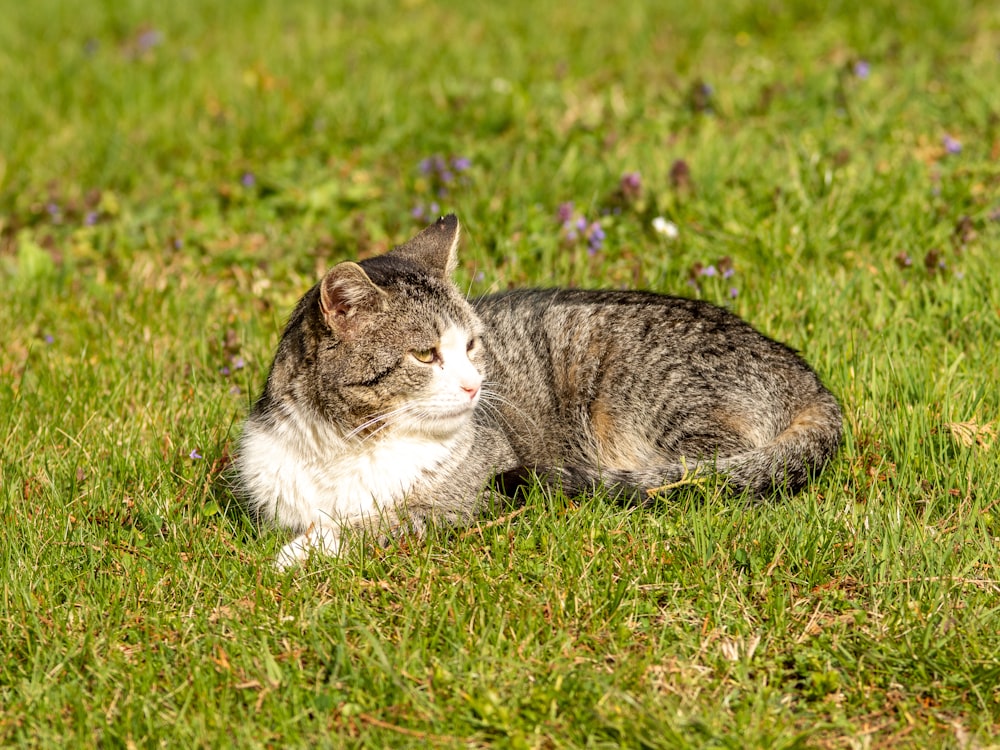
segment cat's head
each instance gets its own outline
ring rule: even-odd
[[[381,430],[443,436],[454,432],[469,420],[479,400],[483,374],[482,323],[452,281],[460,229],[457,217],[449,214],[406,243],[381,256],[357,262],[342,262],[331,269],[304,302],[315,307],[310,316],[315,358],[310,379],[313,399],[328,414],[362,437]]]

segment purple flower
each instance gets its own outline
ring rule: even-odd
[[[699,271],[699,275],[709,277],[713,277],[717,275],[717,270],[714,265],[710,265],[703,268]]]
[[[198,452],[198,449],[194,449],[189,453],[189,458],[193,460],[199,460],[203,458],[203,455]]]
[[[731,278],[735,273],[735,269],[730,266],[724,270],[722,274],[722,278],[727,279]]]
[[[485,274],[483,271],[479,271],[475,276],[474,279],[477,283],[482,283],[485,279]]]
[[[418,170],[428,181],[427,188],[440,198],[446,198],[449,193],[449,186],[457,180],[457,174],[469,169],[471,165],[470,160],[464,157],[452,157],[447,159],[438,153],[420,160],[418,164]]]
[[[232,361],[234,369],[239,370],[245,368],[245,362],[242,357],[236,356]]]
[[[729,294],[730,298],[735,298],[737,297],[739,292],[738,288],[732,286],[729,290]]]
[[[411,211],[411,216],[418,221],[425,221],[437,215],[440,209],[439,205],[435,202],[431,202],[428,207],[423,204],[417,204]]]
[[[641,173],[637,171],[627,172],[622,176],[621,181],[622,186],[631,189],[639,189],[641,186]]]
[[[95,211],[87,211],[84,217],[84,224],[87,226],[92,226],[96,224],[98,220],[98,213]]]
[[[154,29],[149,29],[141,33],[136,40],[136,46],[140,52],[145,52],[160,44],[163,39],[162,33]]]
[[[870,75],[871,70],[869,62],[863,59],[855,62],[853,68],[853,72],[856,77],[860,79],[867,79]]]
[[[620,190],[622,195],[628,199],[634,199],[640,196],[642,188],[640,171],[626,172],[621,178],[620,183]]]
[[[220,374],[224,376],[229,376],[230,374],[230,369],[228,366],[224,366],[219,369]]]
[[[53,336],[50,334],[45,334],[44,339],[45,343],[49,345],[53,344],[55,340]]]
[[[588,237],[589,251],[591,255],[595,254],[603,245],[606,235],[599,223],[595,221],[590,226],[588,232]]]
[[[942,140],[943,146],[948,154],[959,154],[962,150],[961,141],[946,133]]]
[[[240,181],[243,186],[248,189],[253,187],[256,183],[256,179],[254,173],[247,171],[242,174]]]
[[[439,174],[447,169],[446,161],[439,155],[434,155],[420,160],[418,167],[420,172],[425,175]]]
[[[564,202],[558,206],[557,217],[562,223],[563,239],[571,244],[582,238],[587,241],[589,254],[593,255],[601,248],[606,237],[605,231],[598,220],[590,221],[583,215],[575,213],[572,202]]]
[[[689,103],[693,112],[700,114],[712,115],[712,99],[714,92],[713,86],[703,81],[699,80],[693,83],[689,91]]]
[[[238,385],[234,385],[229,389],[229,393],[233,395],[240,395],[241,391],[241,390]]]
[[[50,201],[45,207],[49,215],[54,219],[58,219],[60,216],[61,210],[58,204],[54,201]]]

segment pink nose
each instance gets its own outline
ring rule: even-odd
[[[459,380],[459,385],[464,392],[468,394],[470,400],[475,398],[482,384],[482,377],[477,373],[470,373],[468,376],[464,377]]]

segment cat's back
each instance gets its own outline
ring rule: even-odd
[[[517,321],[522,324],[551,323],[571,320],[576,322],[597,316],[598,321],[641,322],[644,329],[647,323],[667,324],[674,327],[694,327],[702,331],[728,326],[748,326],[743,320],[722,308],[704,301],[639,290],[538,288],[510,290],[473,299],[472,305],[483,318],[500,324]]]
[[[619,290],[531,289],[499,293],[473,300],[474,307],[487,326],[493,346],[500,350],[517,350],[572,359],[614,357],[617,362],[655,364],[660,367],[678,365],[716,367],[742,360],[765,361],[774,366],[783,362],[795,368],[803,364],[794,351],[760,333],[745,321],[727,310],[704,301],[643,291]]]

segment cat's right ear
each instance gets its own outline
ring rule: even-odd
[[[381,309],[386,294],[372,282],[360,265],[353,262],[342,262],[333,267],[322,279],[320,287],[320,307],[326,324],[332,330],[343,335],[351,332],[365,313]]]

